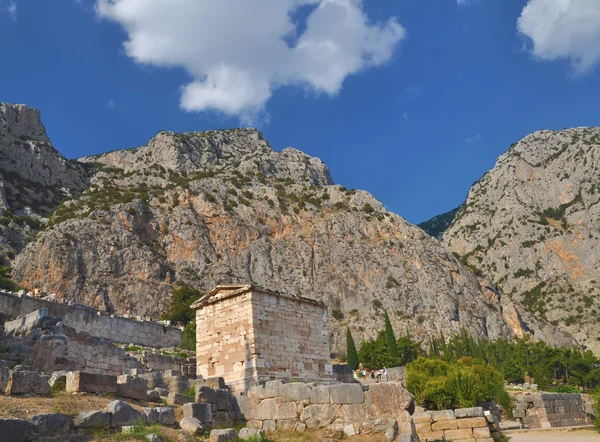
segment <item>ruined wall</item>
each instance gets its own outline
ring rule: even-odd
[[[330,385],[295,382],[285,384],[279,381],[269,381],[263,386],[250,387],[246,395],[235,396],[240,409],[247,422],[247,426],[262,429],[269,432],[280,430],[304,431],[308,429],[329,429],[343,432],[347,436],[361,435],[384,432],[387,440],[394,440],[398,434],[416,434],[409,414],[414,412],[414,397],[398,383],[394,382],[375,384],[365,389],[359,384],[338,384]]]
[[[76,371],[83,371],[91,373],[117,375],[122,374],[125,369],[142,368],[141,363],[129,355],[122,349],[112,344],[112,342],[104,339],[90,336],[86,333],[79,333],[72,328],[64,325],[59,325],[47,333],[43,334],[36,340],[26,358],[25,363],[34,367],[41,372],[50,373],[57,370]]]
[[[180,345],[182,337],[182,331],[174,327],[166,327],[159,323],[138,321],[131,318],[113,316],[85,306],[76,306],[38,299],[27,296],[19,296],[0,291],[0,311],[5,313],[14,318],[45,308],[48,314],[62,319],[64,323],[74,328],[79,332],[85,332],[93,336],[106,338],[116,342],[127,344],[131,343],[151,347],[176,347]]]
[[[581,394],[575,394],[539,393],[524,396],[516,401],[515,407],[512,415],[528,427],[533,428],[547,428],[576,426],[589,424],[592,421],[587,417],[585,402]]]
[[[492,442],[492,436],[496,437],[500,435],[498,426],[489,412],[484,412],[483,407],[474,407],[452,410],[446,410],[416,413],[412,417],[417,434],[422,441],[445,440],[451,441],[456,440]]]
[[[273,379],[283,373],[289,377],[308,380],[335,379],[330,361],[329,338],[324,305],[288,297],[255,291],[249,291],[238,296],[221,299],[198,308],[196,312],[197,373],[205,377],[221,376],[235,390],[244,390],[252,381]]]

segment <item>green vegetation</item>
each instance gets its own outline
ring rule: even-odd
[[[21,289],[17,284],[12,281],[11,276],[11,267],[7,266],[0,266],[0,289],[15,292]]]
[[[346,338],[347,356],[347,363],[350,369],[355,370],[358,368],[359,364],[358,354],[355,345],[352,335],[349,328],[347,328]]]
[[[421,342],[414,342],[409,333],[395,341],[395,349],[390,350],[388,343],[388,338],[385,329],[379,332],[376,340],[362,341],[358,355],[359,362],[365,367],[376,369],[380,369],[384,367],[392,367],[405,365],[409,362],[414,360],[419,356],[424,354],[421,346]]]
[[[343,319],[344,316],[340,309],[332,309],[331,314],[331,315],[334,319],[339,320]]]
[[[116,442],[119,441],[129,441],[133,440],[146,441],[146,436],[150,434],[154,434],[164,440],[167,440],[159,424],[155,424],[150,426],[144,426],[140,425],[134,426],[133,432],[127,433],[117,432],[117,430],[109,430],[101,428],[93,429],[93,428],[85,430],[86,435],[106,441]]]
[[[194,320],[195,315],[194,311],[190,309],[190,305],[201,297],[202,293],[196,289],[195,289],[184,284],[172,292],[171,302],[168,310],[161,315],[161,319],[170,321],[176,325],[184,326]]]
[[[384,316],[385,326],[385,335],[386,339],[387,349],[391,357],[398,358],[398,348],[396,340],[394,333],[387,311],[386,311]]]
[[[451,408],[473,407],[493,399],[504,407],[510,407],[511,401],[504,388],[504,379],[501,373],[490,366],[480,363],[476,363],[474,359],[469,357],[462,358],[457,361],[449,362],[439,359],[431,359],[421,357],[407,365],[407,388],[415,397],[417,403],[427,408],[441,410]]]

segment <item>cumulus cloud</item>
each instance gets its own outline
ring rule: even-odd
[[[469,144],[476,144],[480,142],[483,138],[483,135],[480,133],[478,133],[468,138],[467,137],[465,141]]]
[[[522,12],[517,25],[519,32],[530,40],[532,54],[539,59],[546,60],[568,59],[577,72],[581,73],[591,70],[600,60],[600,0],[529,0]]]
[[[243,117],[260,113],[277,88],[290,85],[306,87],[313,92],[333,95],[339,92],[346,78],[367,68],[381,65],[390,60],[399,43],[405,36],[405,30],[393,16],[383,23],[373,23],[367,16],[360,0],[118,0],[97,0],[96,11],[100,16],[118,23],[124,28],[128,36],[124,46],[127,55],[139,63],[167,67],[183,67],[193,79],[182,87],[181,107],[189,111],[214,110]],[[295,17],[306,16],[305,26],[300,34]]]
[[[16,0],[0,0],[0,12],[2,12],[6,14],[11,18],[16,21],[18,9],[17,5]]]

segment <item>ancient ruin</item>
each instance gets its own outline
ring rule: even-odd
[[[325,304],[308,298],[283,293],[250,285],[218,286],[205,297],[193,304],[192,308],[196,309],[197,373],[204,377],[222,376],[233,390],[242,391],[255,384],[280,377],[322,382],[334,380],[333,368],[330,362],[330,348]]]

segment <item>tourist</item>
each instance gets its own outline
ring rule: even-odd
[[[379,371],[378,369],[377,374],[377,378],[376,382],[378,383],[381,379],[382,374],[380,369]]]
[[[384,366],[383,373],[385,381],[386,382],[388,382],[388,377],[387,368],[385,367]]]
[[[370,377],[372,380],[375,379],[375,373],[373,369],[372,370],[371,368]]]

